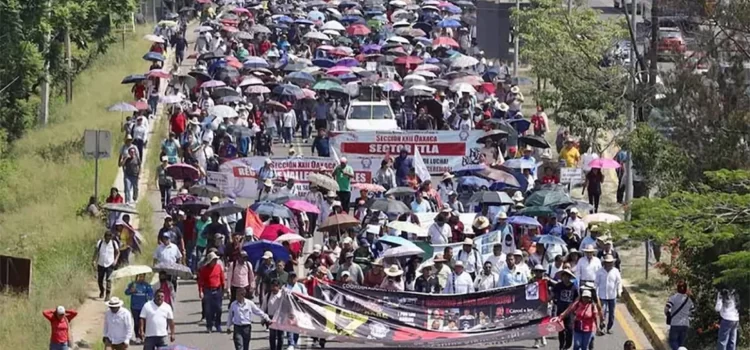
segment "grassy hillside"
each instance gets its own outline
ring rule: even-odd
[[[93,192],[94,182],[94,161],[82,157],[82,137],[84,129],[106,129],[113,132],[113,152],[116,156],[123,137],[120,130],[121,114],[108,112],[104,109],[115,102],[132,100],[129,85],[119,85],[125,75],[146,72],[150,64],[140,58],[149,49],[149,43],[141,39],[148,29],[140,28],[136,33],[128,36],[124,51],[121,45],[113,45],[110,51],[77,78],[74,91],[74,101],[70,106],[55,100],[52,107],[52,123],[46,128],[32,131],[13,145],[9,155],[0,161],[0,254],[33,258],[33,282],[29,299],[0,294],[0,343],[4,349],[42,349],[48,346],[49,324],[41,315],[41,310],[59,305],[75,308],[85,297],[84,288],[96,275],[90,263],[95,241],[105,230],[100,222],[76,216],[76,212],[84,207]],[[100,161],[100,196],[106,195],[115,178],[117,169],[116,157]]]

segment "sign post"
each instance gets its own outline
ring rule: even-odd
[[[84,130],[84,156],[90,158],[94,158],[95,162],[94,196],[98,201],[99,165],[99,159],[104,158],[110,158],[112,146],[111,141],[111,132],[107,130]]]

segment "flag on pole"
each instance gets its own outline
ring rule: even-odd
[[[263,232],[264,226],[263,222],[257,214],[252,210],[249,207],[246,211],[245,226],[245,236],[254,236],[257,238],[259,238]]]
[[[429,172],[419,151],[418,148],[415,147],[413,164],[416,174],[419,178],[421,183],[431,178]]]
[[[340,165],[340,158],[335,149],[333,146],[330,146],[330,154],[331,156],[334,160],[337,166]]]

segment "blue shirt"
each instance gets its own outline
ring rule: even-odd
[[[512,271],[505,269],[501,272],[499,283],[499,287],[506,287],[518,285],[527,284],[528,282],[528,276],[520,271]]]
[[[326,103],[317,103],[314,108],[315,118],[317,120],[327,120],[328,118],[329,105]]]
[[[317,152],[318,156],[323,157],[330,157],[330,141],[329,137],[324,137],[316,136],[313,141],[312,146],[312,152],[315,153]]]
[[[138,310],[142,309],[146,302],[153,299],[154,293],[151,285],[145,282],[132,282],[126,287],[125,294],[130,296],[131,300],[131,310]],[[134,294],[131,290],[131,287],[135,287],[135,291]]]
[[[400,155],[394,159],[394,167],[396,171],[396,176],[398,184],[402,185],[407,176],[412,165],[412,160],[407,157],[401,157]]]

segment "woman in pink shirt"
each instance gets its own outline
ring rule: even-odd
[[[573,337],[574,343],[573,350],[588,350],[591,342],[596,331],[597,317],[602,314],[597,303],[593,302],[593,297],[591,289],[584,289],[581,294],[581,297],[556,318],[563,319],[570,313],[574,313],[574,332]]]

